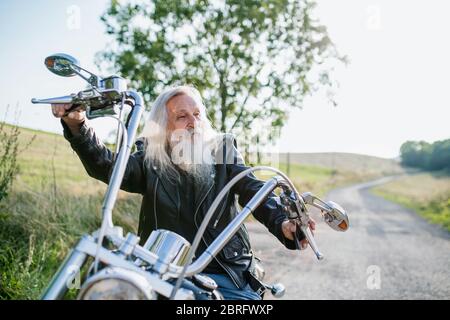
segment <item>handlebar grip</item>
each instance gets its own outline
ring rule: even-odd
[[[73,104],[71,108],[67,109],[65,113],[64,112],[64,116],[67,116],[69,113],[78,109],[80,109],[84,106],[81,104]]]

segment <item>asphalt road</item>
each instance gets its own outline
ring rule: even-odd
[[[350,229],[344,233],[334,231],[321,221],[320,214],[313,208],[310,212],[317,222],[316,240],[320,249],[325,256],[324,260],[318,261],[310,248],[303,251],[293,251],[285,249],[266,229],[263,225],[257,222],[247,224],[255,253],[263,260],[266,271],[266,279],[269,283],[280,282],[286,286],[286,293],[282,299],[450,299],[450,233],[437,226],[429,224],[415,213],[398,205],[385,200],[370,193],[370,187],[386,182],[388,178],[332,191],[325,199],[332,200],[343,206],[348,211],[350,222]],[[266,299],[274,299],[270,294],[266,294]]]

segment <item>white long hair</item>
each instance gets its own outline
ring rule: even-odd
[[[176,169],[169,153],[169,145],[170,137],[167,128],[168,121],[167,102],[173,97],[184,94],[188,96],[194,100],[200,112],[200,119],[199,124],[202,131],[203,144],[208,145],[213,153],[215,147],[216,139],[218,135],[217,131],[213,129],[212,125],[207,116],[206,110],[199,91],[194,87],[187,85],[182,86],[170,87],[165,90],[157,97],[152,106],[150,113],[140,136],[146,140],[145,147],[145,162],[147,166],[155,166],[165,175],[170,179],[178,179],[179,174]]]

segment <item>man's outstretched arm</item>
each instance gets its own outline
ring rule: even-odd
[[[89,176],[109,184],[110,176],[112,172],[113,156],[113,152],[110,150],[99,140],[92,127],[90,127],[85,119],[77,123],[66,122],[64,118],[60,120],[64,130],[63,133],[65,138],[69,141],[72,148],[78,155]],[[144,151],[138,151],[130,156],[128,161],[121,188],[126,191],[136,193],[145,193],[146,184],[145,173],[143,166]]]

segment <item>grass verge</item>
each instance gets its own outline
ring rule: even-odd
[[[429,222],[440,225],[444,228],[450,231],[450,176],[445,172],[437,172],[433,173],[423,173],[408,175],[372,189],[373,193],[389,200],[400,204],[415,211]]]

